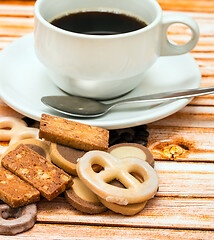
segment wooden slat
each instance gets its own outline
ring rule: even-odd
[[[21,118],[24,116],[15,111],[4,103],[0,98],[0,117],[8,116]]]
[[[164,10],[183,11],[199,12],[203,12],[207,13],[210,12],[210,13],[214,12],[214,6],[212,0],[178,0],[174,1],[164,0],[157,0],[161,6]]]
[[[199,96],[201,97],[196,97],[187,105],[192,106],[205,106],[204,111],[207,110],[211,109],[214,105],[214,95],[208,94],[210,95]],[[200,85],[202,85],[199,87],[213,87],[214,85],[214,83],[213,84],[211,83],[207,84],[208,81],[206,82],[205,78],[202,78],[202,81]],[[214,78],[212,79],[213,81],[214,82]],[[210,108],[207,108],[208,105]],[[209,115],[209,110],[208,113]]]
[[[191,158],[191,161],[209,161],[213,162],[214,158],[214,149],[213,144],[214,128],[201,128],[193,127],[189,128],[189,127],[160,126],[152,124],[148,126],[150,135],[148,141],[148,147],[153,154],[155,159],[172,159],[182,161],[189,161]],[[192,121],[191,117],[189,120]]]
[[[176,113],[166,118],[154,122],[149,124],[149,126],[159,126],[161,132],[163,126],[170,126],[177,127],[177,128],[181,127],[210,128],[214,128],[214,120],[213,122],[214,116],[214,107],[212,106],[205,107],[199,106],[191,106],[189,105],[182,109]]]
[[[206,240],[210,240],[214,238],[214,232],[210,231],[190,230],[160,229],[158,228],[149,229],[151,228],[138,228],[122,227],[118,228],[112,227],[87,226],[77,225],[70,225],[48,224],[36,224],[32,229],[26,232],[11,237],[11,239],[16,240],[24,239],[35,240],[42,239],[51,240],[55,239],[60,240],[83,239],[126,239],[140,239],[149,240],[153,239],[164,240],[170,239],[171,240],[176,240],[180,239],[185,240],[197,240],[201,239]],[[9,240],[8,236],[1,236],[1,240]],[[54,232],[54,237],[52,236]]]
[[[159,180],[159,189],[155,196],[165,196],[173,197],[171,196],[180,197],[214,197],[214,165],[206,163],[195,163],[173,162],[164,162],[156,161],[155,168],[158,174]]]
[[[210,87],[214,85],[213,82],[214,84],[214,76],[202,76],[202,81],[201,79],[200,87]]]
[[[15,18],[1,17],[0,20],[0,36],[6,37],[10,37],[12,36],[17,37],[15,36],[20,36],[20,37],[32,32],[33,30],[34,21],[33,18]]]
[[[203,96],[205,97],[198,97],[193,100],[190,105],[201,106],[214,106],[214,96],[212,95],[211,97],[207,96],[209,97]],[[210,86],[212,86],[211,84]]]
[[[5,36],[7,37],[0,36],[0,50],[1,50],[6,47],[11,43],[19,38],[20,37],[11,37]]]
[[[20,17],[24,16],[27,17],[33,17],[34,15],[34,7],[35,1],[12,1],[6,0],[8,1],[3,1],[1,0],[0,3],[0,15],[5,16],[11,16]]]
[[[212,198],[186,198],[164,197],[156,197],[148,201],[145,208],[138,214],[134,216],[124,216],[111,212],[110,210],[104,213],[96,215],[90,215],[81,213],[75,210],[66,202],[64,198],[58,197],[54,201],[48,202],[44,200],[38,203],[38,213],[37,220],[40,222],[65,223],[69,223],[93,225],[101,225],[141,227],[166,228],[198,229],[214,230],[214,207]]]
[[[8,116],[12,117],[16,117],[21,118],[24,116],[22,115],[21,114],[6,106],[0,106],[0,117]]]

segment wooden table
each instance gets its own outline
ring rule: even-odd
[[[0,236],[0,240],[9,239],[97,239],[105,238],[110,239],[133,239],[137,238],[146,239],[214,239],[214,152],[214,94],[194,99],[188,106],[171,116],[148,125],[149,136],[148,147],[152,152],[156,160],[156,168],[160,181],[159,190],[155,197],[148,202],[144,210],[136,216],[126,217],[108,211],[102,214],[91,216],[76,211],[65,201],[63,197],[59,197],[51,202],[43,200],[38,204],[38,216],[36,225],[29,231],[12,237]],[[185,12],[196,20],[200,26],[201,36],[198,44],[191,53],[196,60],[200,68],[202,76],[201,87],[214,86],[214,0],[158,0],[164,11],[178,11]],[[33,31],[34,1],[6,1],[0,0],[0,48],[2,49],[15,40]],[[184,26],[172,26],[169,30],[170,38],[179,43],[185,42],[190,34]],[[0,100],[0,116],[13,116],[21,118],[20,114],[14,111]]]

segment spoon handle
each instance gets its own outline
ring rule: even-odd
[[[197,96],[209,94],[213,94],[214,92],[214,87],[211,87],[207,88],[202,88],[192,89],[173,91],[167,92],[154,94],[138,97],[126,99],[113,103],[116,104],[133,102],[161,102],[169,100],[181,99],[185,98],[189,98]]]

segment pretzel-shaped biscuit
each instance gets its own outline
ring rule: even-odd
[[[157,175],[155,171],[148,163],[137,158],[132,158],[118,159],[108,153],[100,151],[90,151],[85,154],[82,158],[80,158],[77,164],[77,172],[79,177],[85,184],[91,190],[100,197],[106,200],[106,201],[116,203],[121,205],[125,205],[133,203],[137,203],[145,201],[153,197],[157,190],[158,186],[158,179]],[[108,183],[115,179],[116,179],[122,183],[126,188],[118,188]],[[92,166],[95,164],[101,165],[104,169],[98,173],[94,172]],[[131,173],[136,173],[143,177],[143,182],[138,181]]]
[[[38,135],[39,129],[35,128],[28,127],[26,123],[22,120],[17,118],[11,117],[1,117],[0,120],[0,141],[9,141],[9,146],[15,143],[20,140],[30,138],[38,138]],[[2,154],[7,150],[8,146],[0,146],[0,154]]]

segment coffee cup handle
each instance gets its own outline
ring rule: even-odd
[[[198,41],[200,34],[198,25],[195,20],[188,16],[187,16],[180,14],[175,14],[171,15],[171,14],[163,17],[162,24],[162,37],[160,55],[163,56],[178,55],[183,54],[189,52],[194,48]],[[170,42],[168,38],[167,37],[167,31],[170,25],[174,24],[176,23],[180,23],[186,25],[191,30],[192,34],[191,39],[186,43],[181,45],[177,45],[174,43]]]

